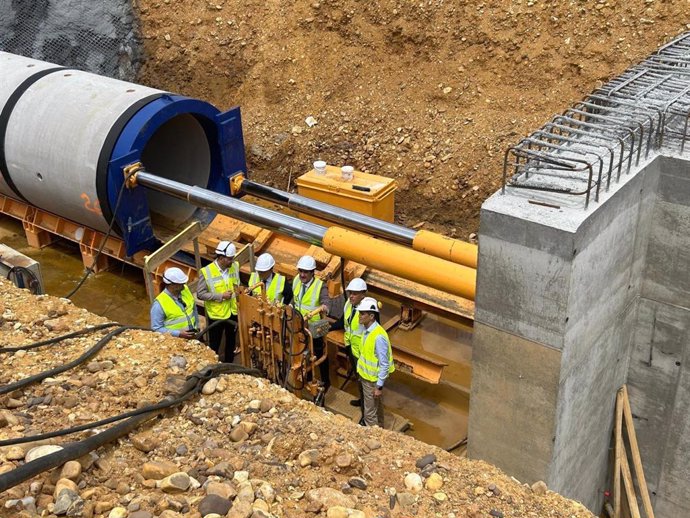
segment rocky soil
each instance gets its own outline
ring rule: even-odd
[[[223,108],[241,105],[249,166],[253,177],[284,189],[317,158],[394,178],[399,182],[397,221],[410,226],[420,224],[465,239],[478,228],[480,203],[500,186],[504,150],[602,83],[618,74],[688,27],[688,0],[599,0],[595,1],[487,0],[477,2],[438,0],[403,2],[396,0],[300,0],[292,2],[221,0],[138,0],[138,5],[147,56],[139,80],[149,85],[206,99]]]
[[[241,375],[217,377],[205,383],[203,393],[178,408],[146,423],[129,436],[0,493],[0,517],[62,516],[128,518],[217,518],[316,517],[339,518],[426,516],[481,518],[543,518],[581,518],[593,516],[584,507],[548,490],[544,484],[523,485],[489,464],[457,457],[411,438],[388,431],[361,427],[311,404],[262,379]],[[37,434],[90,422],[157,401],[174,390],[186,376],[217,359],[202,343],[132,329],[116,337],[95,356],[76,368],[0,397],[0,440]],[[14,348],[100,323],[104,320],[72,305],[69,301],[48,296],[34,297],[0,279],[0,345]],[[0,387],[75,359],[107,332],[100,331],[37,349],[0,353]],[[83,431],[70,437],[0,448],[0,476],[70,440],[80,440],[91,434]]]

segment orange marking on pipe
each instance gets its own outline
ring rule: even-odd
[[[97,199],[93,205],[89,197],[86,193],[82,193],[80,196],[81,199],[84,200],[84,208],[89,211],[102,216],[102,211],[101,211],[99,202]]]

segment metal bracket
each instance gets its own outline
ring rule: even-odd
[[[140,162],[136,162],[123,167],[123,172],[125,179],[125,184],[128,189],[132,189],[137,186],[136,173],[144,170],[144,165]]]
[[[153,283],[153,271],[172,257],[182,248],[183,244],[191,240],[194,246],[195,264],[197,271],[201,269],[201,265],[198,238],[202,231],[202,226],[199,221],[195,221],[164,244],[154,252],[144,257],[144,271],[147,293],[151,302],[155,299],[156,295]]]
[[[243,173],[239,173],[231,177],[229,182],[230,190],[230,194],[235,197],[239,195],[241,191],[241,187],[243,180],[244,182],[245,177]]]
[[[412,330],[415,327],[420,323],[424,315],[423,311],[414,307],[402,305],[401,308],[401,312],[400,321],[398,325],[399,328],[406,331]]]

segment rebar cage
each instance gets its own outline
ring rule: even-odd
[[[654,54],[609,82],[549,121],[540,129],[507,149],[504,156],[502,194],[509,188],[526,189],[563,195],[577,196],[586,210],[592,201],[598,202],[602,191],[608,191],[612,182],[618,182],[653,151],[662,148],[680,154],[684,153],[688,139],[688,122],[690,115],[690,31],[662,47]]]

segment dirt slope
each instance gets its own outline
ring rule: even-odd
[[[198,518],[215,509],[231,518],[301,517],[316,516],[360,518],[410,516],[537,518],[588,518],[593,516],[580,505],[542,488],[523,485],[486,463],[459,458],[408,437],[379,429],[364,428],[326,412],[263,380],[242,375],[217,378],[217,384],[185,403],[181,410],[152,421],[133,434],[66,465],[0,493],[0,517],[34,517],[41,513],[90,517],[171,518]],[[0,397],[0,440],[45,432],[97,420],[161,399],[177,381],[216,359],[204,345],[144,331],[127,331],[110,342],[99,354],[81,366]],[[27,344],[103,322],[100,318],[52,296],[34,297],[0,279],[0,343],[5,347]],[[0,353],[0,387],[77,358],[103,335],[99,332],[65,341],[58,345],[14,353]],[[24,464],[33,444],[0,448],[0,475]],[[418,474],[425,487],[410,489]],[[74,440],[86,437],[86,432],[71,436]],[[176,472],[172,479],[155,482]],[[59,444],[68,438],[52,439]]]
[[[290,177],[306,171],[315,158],[396,178],[400,183],[398,221],[411,225],[422,221],[465,239],[477,228],[480,203],[500,185],[504,149],[604,81],[616,75],[683,30],[690,21],[688,0],[616,0],[547,2],[539,0],[491,0],[479,2],[432,0],[419,2],[334,0],[330,1],[142,0],[138,1],[147,56],[139,79],[149,85],[207,99],[221,107],[242,106],[249,165],[254,177],[285,189]],[[311,115],[318,123],[310,129],[304,122]]]

